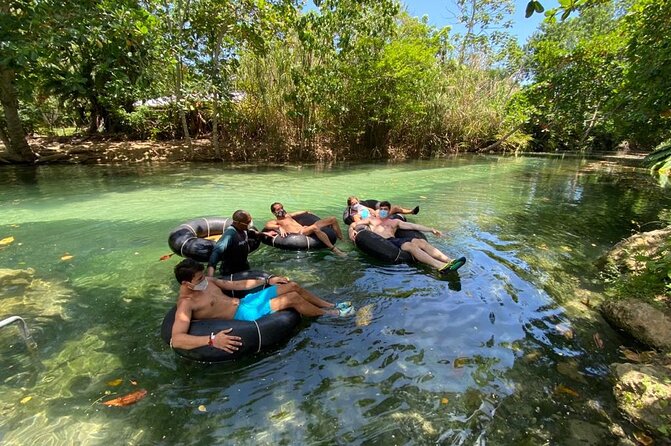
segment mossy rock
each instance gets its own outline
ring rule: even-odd
[[[616,381],[613,391],[619,409],[636,424],[643,427],[651,433],[659,437],[669,438],[671,434],[671,364],[634,364],[627,363],[612,365]]]
[[[642,301],[631,299],[624,300],[611,300],[603,302],[600,306],[600,310],[606,320],[615,327],[622,330],[639,341],[660,350],[671,351],[671,317],[661,311]]]
[[[618,271],[621,273],[641,273],[646,270],[646,265],[648,260],[657,258],[661,256],[666,248],[671,235],[671,225],[663,229],[636,234],[621,241],[617,244],[597,262],[599,267]]]

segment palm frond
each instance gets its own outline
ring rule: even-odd
[[[654,170],[659,170],[666,165],[671,164],[671,140],[667,140],[658,145],[653,151],[645,157],[643,161],[644,165],[650,167]]]

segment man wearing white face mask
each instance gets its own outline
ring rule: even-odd
[[[218,263],[222,262],[219,271],[220,275],[227,275],[243,271],[249,270],[250,266],[247,259],[248,255],[251,250],[249,243],[249,236],[257,238],[261,235],[257,232],[249,229],[253,224],[252,217],[247,211],[241,210],[236,210],[232,217],[233,222],[224,232],[215,245],[209,260],[206,275],[212,277]]]
[[[414,230],[424,232],[430,232],[440,237],[442,233],[438,230],[421,225],[389,218],[392,205],[387,201],[381,201],[378,208],[378,217],[372,217],[352,223],[349,228],[349,236],[351,240],[355,240],[358,226],[365,226],[375,233],[386,239],[399,249],[410,253],[414,259],[437,269],[442,273],[455,271],[466,263],[466,258],[462,257],[452,260],[425,240],[420,238],[408,238],[396,237],[396,229],[403,229]]]
[[[203,265],[192,259],[183,259],[174,269],[175,277],[180,286],[176,312],[172,330],[171,345],[175,348],[191,349],[207,345],[222,349],[227,352],[231,353],[239,349],[242,344],[242,339],[232,333],[232,329],[223,330],[207,336],[196,336],[188,334],[191,320],[196,319],[201,320],[214,319],[254,321],[262,317],[280,310],[292,308],[303,316],[314,317],[325,315],[339,317],[348,317],[356,314],[350,302],[346,301],[336,304],[323,300],[285,277],[272,276],[266,279],[226,280],[205,277],[203,273]],[[236,290],[245,290],[264,286],[262,290],[251,293],[242,299],[231,297],[225,293]]]

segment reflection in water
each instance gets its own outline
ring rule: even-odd
[[[115,167],[91,166],[43,167],[32,170],[27,184],[19,167],[0,170],[0,239],[12,235],[16,242],[0,249],[0,268],[35,269],[30,281],[19,286],[0,282],[0,314],[18,314],[28,319],[40,349],[32,358],[24,346],[0,331],[0,438],[4,444],[98,444],[104,441],[135,444],[274,443],[443,444],[537,444],[567,438],[567,427],[578,420],[591,426],[603,420],[603,412],[585,410],[586,399],[617,419],[605,377],[608,364],[617,358],[618,334],[588,317],[589,310],[570,314],[565,308],[581,287],[593,287],[593,259],[630,230],[629,224],[657,220],[667,201],[641,171],[624,170],[599,171],[591,161],[477,157],[383,165],[358,165],[318,169],[262,168],[222,169],[219,165]],[[157,260],[167,252],[167,233],[184,220],[206,215],[228,215],[240,207],[249,210],[259,224],[270,218],[269,203],[280,200],[292,209],[307,209],[322,216],[340,215],[348,195],[419,204],[422,210],[414,221],[441,229],[447,236],[432,241],[451,256],[465,255],[469,263],[456,274],[444,278],[419,265],[382,265],[356,251],[352,244],[340,244],[349,256],[342,260],[325,251],[296,253],[263,247],[249,257],[254,268],[286,275],[330,300],[352,300],[358,310],[356,318],[305,320],[299,334],[273,351],[232,364],[208,365],[185,362],[164,346],[158,336],[161,320],[176,298],[177,286],[171,271],[179,259]],[[140,389],[148,389],[149,395],[137,405],[121,408],[102,407],[98,402]],[[599,330],[606,348],[595,348],[592,334]],[[268,184],[282,184],[270,196]]]

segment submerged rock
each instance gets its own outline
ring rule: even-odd
[[[601,266],[608,265],[615,268],[621,273],[625,273],[629,272],[638,273],[645,270],[648,259],[653,259],[659,256],[662,252],[671,235],[671,226],[662,229],[636,234],[617,243],[606,255],[601,258],[599,262]]]
[[[671,351],[671,318],[661,311],[642,301],[629,299],[629,300],[606,301],[601,304],[600,309],[605,319],[612,325],[624,331],[636,339],[643,343],[659,349]]]
[[[567,427],[567,444],[575,445],[596,446],[603,445],[609,437],[609,431],[603,426],[586,422],[581,420],[570,420],[566,423]]]
[[[668,438],[671,434],[671,362],[667,361],[667,364],[613,364],[612,367],[616,382],[613,391],[619,409],[636,424],[657,435]]]
[[[19,269],[12,269],[0,268],[0,286],[25,286],[29,285],[32,281],[35,271],[31,268],[23,270]]]

